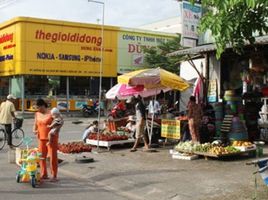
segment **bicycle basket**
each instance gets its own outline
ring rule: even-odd
[[[14,121],[14,128],[21,128],[23,123],[23,119],[21,118],[16,118]]]

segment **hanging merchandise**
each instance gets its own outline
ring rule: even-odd
[[[194,85],[193,94],[193,96],[195,96],[197,100],[197,103],[201,103],[203,99],[203,82],[202,77],[199,77],[196,81]]]

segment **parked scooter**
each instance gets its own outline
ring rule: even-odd
[[[82,111],[83,117],[97,116],[98,114],[98,108],[97,108],[93,106],[91,106],[84,104],[81,111]]]

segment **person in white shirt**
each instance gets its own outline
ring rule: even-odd
[[[12,137],[11,133],[12,127],[12,120],[15,119],[15,107],[13,101],[13,100],[17,98],[15,97],[11,94],[10,93],[7,97],[7,100],[1,103],[0,108],[0,124],[4,125],[7,134],[8,144],[11,149],[12,147]]]
[[[130,134],[131,138],[135,138],[136,130],[136,120],[134,116],[132,115],[131,114],[128,118],[128,122],[126,126],[125,127],[125,131],[126,131]]]
[[[155,99],[151,100],[150,100],[148,108],[148,113],[150,117],[152,117],[153,113],[155,118],[160,114],[161,110],[161,108],[159,102]]]
[[[98,121],[96,120],[92,122],[93,123],[89,125],[85,130],[83,134],[82,139],[85,143],[86,141],[86,140],[91,133],[97,133],[98,131]]]

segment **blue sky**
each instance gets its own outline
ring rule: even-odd
[[[102,23],[102,5],[88,2],[88,0],[0,0],[0,21],[2,22],[17,16],[25,16],[43,18],[62,20],[91,23]],[[174,0],[99,0],[105,3],[105,14],[104,23],[107,25],[111,25],[127,27],[135,27],[168,18],[178,16],[179,14],[179,4]]]

